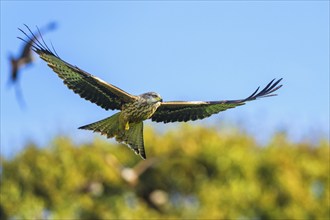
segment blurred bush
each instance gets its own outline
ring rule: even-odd
[[[161,135],[148,127],[145,131],[145,143],[148,160],[143,161],[126,147],[97,137],[92,143],[76,145],[68,137],[57,137],[47,146],[41,148],[32,144],[26,146],[20,154],[10,160],[1,158],[1,195],[0,214],[1,219],[118,219],[175,218],[242,219],[329,219],[329,140],[323,140],[317,144],[289,142],[284,134],[276,134],[266,146],[259,146],[252,137],[241,132],[219,132],[217,129],[185,125]]]

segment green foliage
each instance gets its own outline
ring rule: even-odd
[[[237,132],[220,132],[216,129],[200,127],[184,126],[161,135],[148,128],[145,132],[145,139],[148,161],[153,163],[147,164],[126,147],[97,137],[92,143],[76,145],[67,137],[57,137],[46,147],[41,148],[30,144],[15,158],[8,160],[2,158],[0,219],[103,219],[190,218],[227,219],[329,219],[329,140],[321,141],[316,146],[309,143],[292,143],[282,134],[278,134],[265,146],[259,146],[251,136]],[[136,169],[147,166],[136,180],[130,169],[139,163]]]

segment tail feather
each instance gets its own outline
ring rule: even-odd
[[[79,129],[92,130],[92,131],[102,133],[100,134],[105,135],[109,138],[115,137],[119,132],[119,114],[121,113],[116,113],[116,114],[112,116],[97,122],[83,126],[79,127]]]
[[[133,123],[128,126],[130,126],[129,130],[127,130],[121,135],[123,136],[117,136],[116,139],[117,141],[126,143],[132,150],[134,150],[136,154],[140,155],[143,159],[146,159],[145,149],[144,149],[143,130],[143,122],[138,122],[140,123]]]
[[[131,123],[128,130],[124,130],[120,129],[120,125],[119,118],[120,112],[112,116],[97,122],[80,127],[78,129],[93,130],[91,131],[102,133],[100,134],[105,135],[109,138],[115,137],[117,142],[122,142],[129,146],[136,154],[141,156],[144,159],[146,159],[146,156],[144,148],[143,131],[143,122],[135,123]]]

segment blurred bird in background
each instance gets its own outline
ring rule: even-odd
[[[31,65],[34,61],[35,60],[33,56],[32,46],[39,37],[41,37],[41,34],[44,34],[49,31],[55,30],[57,27],[57,23],[55,22],[51,22],[45,26],[41,28],[29,37],[28,38],[28,39],[24,44],[21,51],[21,54],[16,58],[11,54],[10,53],[8,58],[10,61],[11,70],[10,72],[8,84],[9,86],[14,85],[16,86],[16,96],[20,105],[25,107],[25,104],[19,84],[19,80],[20,74],[22,69]]]

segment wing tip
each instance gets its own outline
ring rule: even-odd
[[[54,51],[54,52],[51,50],[45,42],[42,36],[40,29],[36,26],[38,33],[38,34],[33,33],[31,29],[28,25],[24,24],[23,24],[26,28],[28,30],[29,34],[22,29],[20,28],[17,29],[21,32],[27,37],[28,41],[20,37],[16,37],[19,39],[30,45],[33,51],[37,53],[39,55],[44,53],[59,57],[55,50],[54,49],[53,44],[52,47]],[[40,42],[38,38],[40,35],[41,40]]]
[[[258,89],[248,97],[247,98],[243,100],[243,102],[248,101],[254,100],[260,98],[270,97],[273,96],[277,96],[277,94],[271,94],[281,88],[284,85],[277,85],[284,79],[282,78],[281,78],[276,81],[275,82],[276,78],[275,78],[269,82],[260,92],[258,92],[260,87],[256,88]]]

